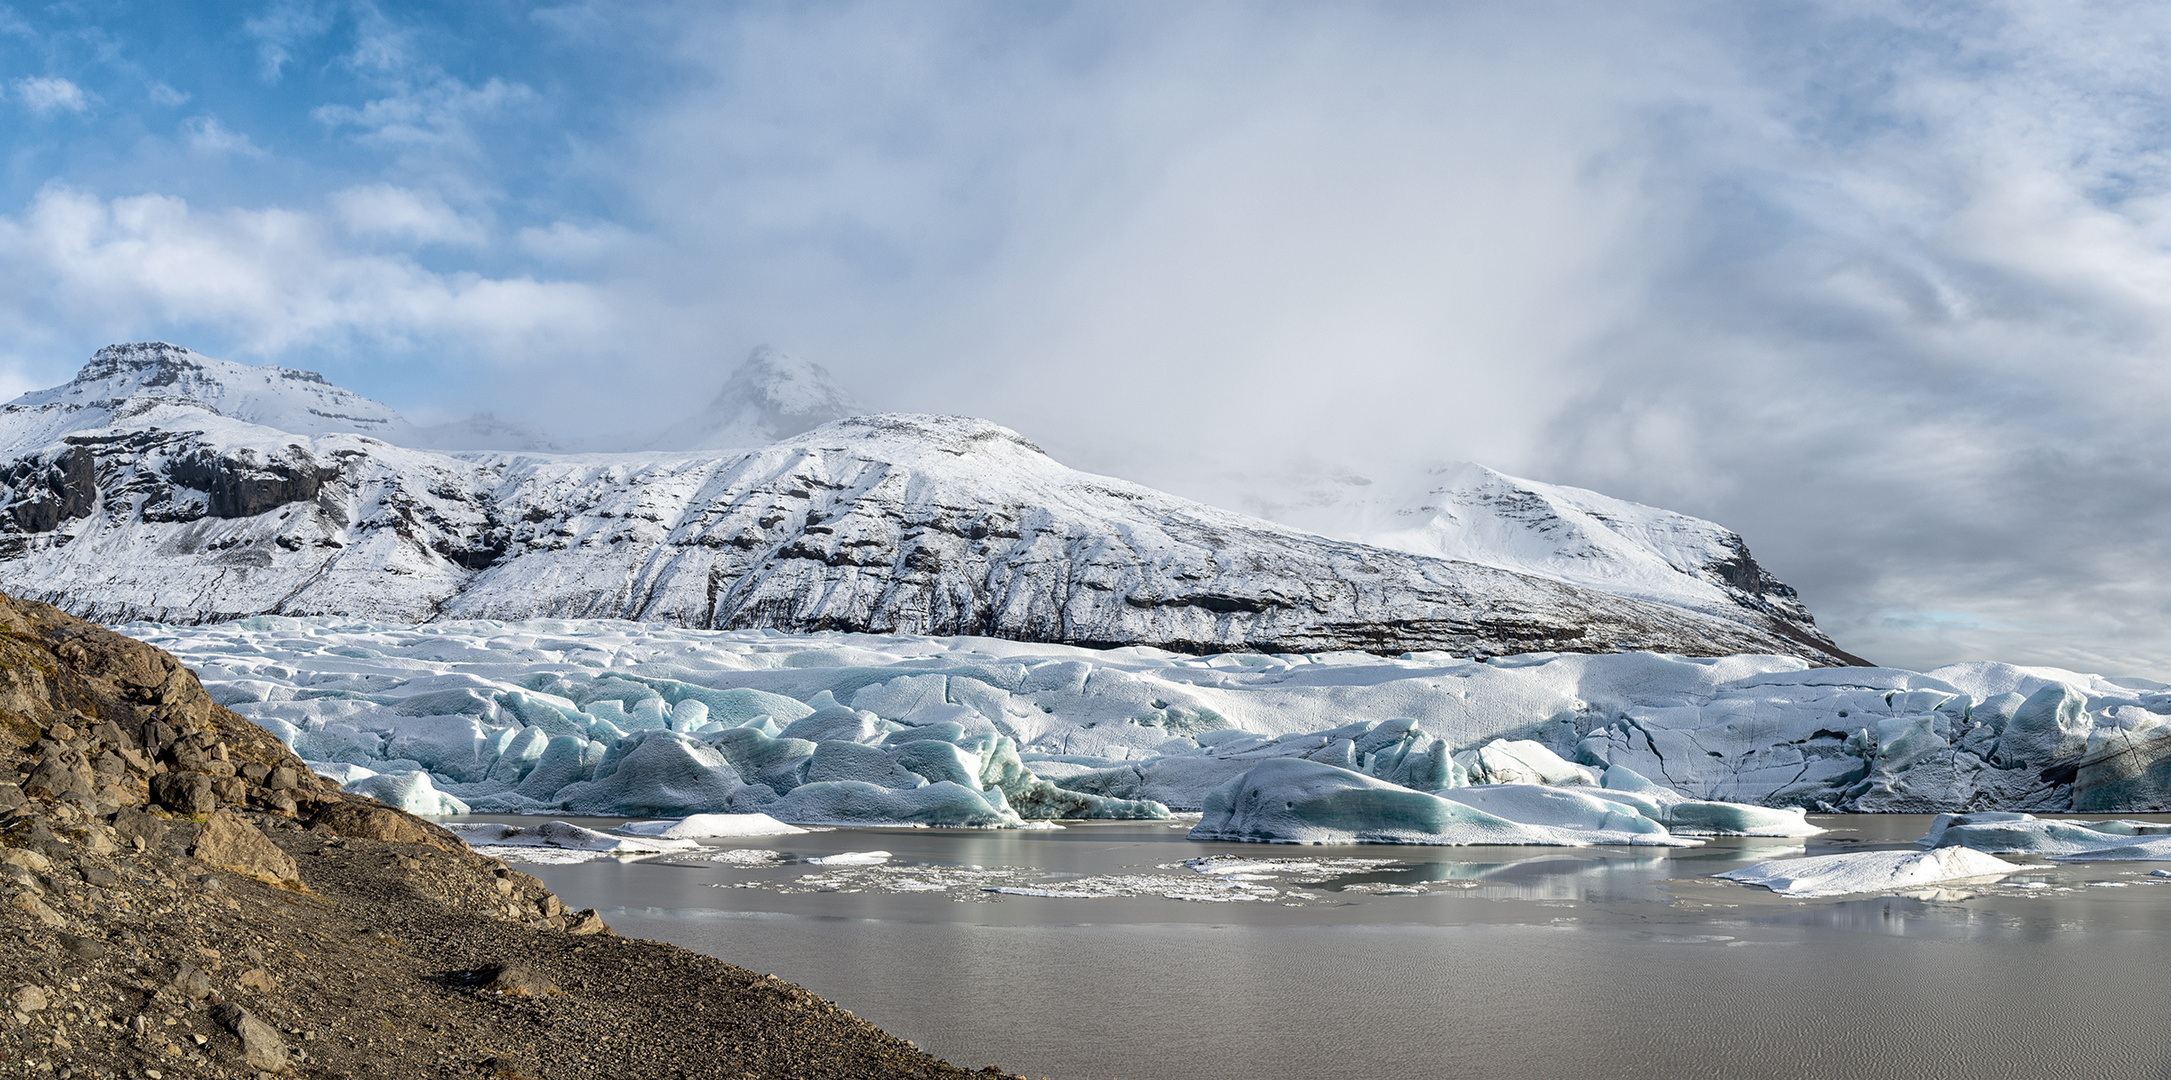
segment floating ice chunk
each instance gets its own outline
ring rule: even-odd
[[[466,814],[470,809],[466,803],[435,788],[428,772],[417,771],[369,775],[342,785],[342,790],[364,795],[413,814],[425,816],[442,816]]]
[[[836,866],[877,865],[887,863],[892,857],[890,852],[877,850],[860,852],[847,852],[826,856],[807,858],[805,862],[813,865]]]
[[[1656,821],[1676,835],[1724,835],[1778,837],[1807,837],[1826,831],[1808,823],[1803,809],[1790,807],[1779,808],[1693,799],[1653,783],[1628,767],[1616,765],[1604,770],[1601,789],[1587,793],[1606,800],[1623,802]]]
[[[624,834],[672,839],[694,839],[798,834],[806,831],[762,813],[737,814],[694,814],[678,820],[630,822],[612,831]]]
[[[1962,880],[1995,878],[2020,870],[2021,866],[1969,848],[1949,847],[1922,852],[1888,851],[1849,853],[1767,861],[1714,876],[1724,879],[1765,887],[1776,893],[1793,897],[1819,897],[1880,892]]]
[[[1526,784],[1510,784],[1455,788],[1437,796],[1519,823],[1550,826],[1589,834],[1593,843],[1621,843],[1667,846],[1698,846],[1704,841],[1671,836],[1665,826],[1629,806],[1569,789]]]
[[[1293,758],[1275,758],[1264,762],[1209,795],[1200,823],[1189,834],[1192,839],[1316,844],[1379,843],[1458,845],[1587,845],[1594,840],[1576,831],[1513,822],[1467,805],[1318,762]]]
[[[695,850],[700,846],[689,839],[656,837],[617,836],[560,821],[551,821],[531,828],[494,823],[448,823],[446,827],[473,847],[550,847],[606,854],[657,853]]]
[[[1934,820],[1928,834],[1916,843],[1935,849],[1958,846],[1994,853],[2020,853],[2053,856],[2080,856],[2087,852],[2131,846],[2134,837],[2148,834],[2171,835],[2171,826],[2154,823],[2119,821],[2098,822],[2038,819],[2032,815],[2016,813],[1976,813],[1963,815],[1941,814]]]
[[[2066,854],[2051,856],[2058,861],[2084,861],[2093,860],[2116,861],[2171,861],[2171,836],[2140,840],[2114,841],[2112,845]]]
[[[947,780],[911,789],[892,789],[858,781],[828,781],[802,785],[762,809],[780,820],[805,825],[872,825],[895,824],[984,828],[1017,827],[1023,820],[1000,801],[1000,792],[982,792]]]

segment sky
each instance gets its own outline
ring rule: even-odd
[[[16,3],[0,3],[0,398],[64,381],[101,344],[157,338],[237,361],[308,368],[428,422],[485,410],[572,437],[636,438],[678,420],[761,343],[817,360],[876,408],[983,415],[1026,433],[1065,463],[1236,506],[1291,467],[1392,477],[1455,459],[1679,510],[1733,527],[1847,650],[1893,665],[1991,659],[2171,678],[2171,8],[2149,3],[1120,3],[357,3]]]

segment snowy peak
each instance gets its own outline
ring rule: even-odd
[[[122,422],[162,406],[191,408],[278,430],[303,435],[351,432],[383,437],[404,435],[410,425],[392,408],[327,382],[318,373],[271,366],[255,366],[212,358],[164,341],[109,345],[99,350],[71,381],[58,387],[24,394],[6,407],[12,429],[36,429],[47,437]]]
[[[1041,447],[1011,429],[980,418],[957,415],[880,413],[846,417],[793,437],[777,440],[778,444],[814,448],[849,448],[868,459],[897,460],[983,457],[997,455],[1038,459],[1036,463],[1058,468]]]
[[[719,393],[700,413],[668,429],[650,444],[653,449],[701,450],[756,447],[804,433],[831,421],[861,413],[860,404],[822,366],[765,345],[756,348],[730,375]]]
[[[1774,578],[1755,562],[1742,536],[1716,523],[1583,489],[1522,479],[1471,462],[1433,467],[1405,481],[1375,482],[1344,469],[1304,478],[1277,491],[1277,502],[1257,507],[1266,516],[1289,525],[1414,554],[1465,561],[1615,593],[1721,613],[1746,609],[1798,628],[1815,625],[1793,589]]]

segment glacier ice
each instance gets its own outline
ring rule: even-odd
[[[347,783],[343,789],[367,796],[410,813],[432,816],[460,815],[470,812],[470,807],[459,799],[437,790],[428,772],[412,771],[395,773],[373,774]]]
[[[1656,832],[1568,828],[1516,822],[1447,798],[1416,791],[1321,762],[1297,758],[1276,758],[1261,763],[1209,795],[1200,823],[1190,832],[1192,839],[1311,844],[1385,843],[1447,845],[1518,845],[1663,844],[1686,846],[1701,842]]]
[[[1211,795],[1273,761],[1308,761],[1404,791],[1453,799],[1466,788],[1540,787],[1620,806],[1676,835],[1811,836],[1803,810],[1959,812],[1989,807],[2036,813],[2162,809],[2171,761],[2171,688],[2042,668],[1967,663],[1924,673],[1880,668],[1810,668],[1792,657],[1534,654],[1478,661],[1439,654],[1178,654],[1143,648],[1100,650],[969,637],[692,631],[601,620],[451,621],[417,627],[356,620],[264,617],[211,626],[125,628],[183,657],[214,696],[275,733],[320,770],[418,807],[542,815],[584,813],[657,818],[754,811],[801,822],[1008,823],[1040,819],[1160,816],[1205,808]]]
[[[1746,884],[1762,886],[1782,895],[1807,898],[1881,892],[1925,886],[1946,882],[1994,878],[2020,870],[2021,866],[1969,848],[1950,847],[1921,852],[1879,851],[1813,856],[1762,862],[1713,876]]]
[[[765,807],[765,813],[798,824],[837,825],[912,825],[973,828],[1016,827],[1024,821],[1010,809],[998,790],[982,791],[947,780],[914,788],[888,788],[860,780],[810,782],[802,785]]]

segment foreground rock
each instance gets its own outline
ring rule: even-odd
[[[615,937],[593,911],[573,912],[536,880],[477,854],[439,827],[319,783],[273,737],[216,705],[172,657],[44,606],[0,598],[0,777],[0,826],[0,925],[13,944],[0,952],[0,1056],[32,1076],[472,1076],[566,1078],[786,1076],[868,1077],[964,1075],[797,987],[683,949]]]

